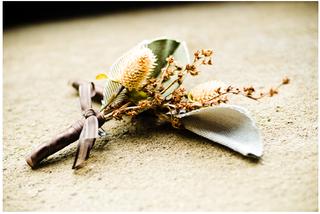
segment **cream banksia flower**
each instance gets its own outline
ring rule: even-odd
[[[146,82],[151,73],[154,69],[156,65],[156,61],[157,61],[156,57],[150,49],[146,47],[144,47],[132,51],[130,58],[127,60],[123,66],[123,72],[120,78],[120,83],[130,91],[134,89],[138,90],[141,89]]]
[[[226,88],[226,86],[223,82],[219,81],[215,80],[217,81],[211,81],[203,83],[198,85],[192,89],[191,90],[188,95],[189,100],[192,101],[196,102],[199,101],[209,100],[219,95],[219,92]]]

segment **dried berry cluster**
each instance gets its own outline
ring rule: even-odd
[[[274,88],[269,89],[268,92],[257,92],[254,87],[250,86],[241,88],[231,86],[219,81],[212,81],[198,85],[190,91],[188,93],[182,85],[185,76],[189,74],[194,76],[199,74],[199,66],[204,65],[212,65],[212,59],[213,51],[209,49],[195,51],[192,63],[184,66],[179,65],[175,60],[173,56],[169,56],[166,60],[167,64],[162,70],[158,78],[151,78],[146,74],[145,85],[140,87],[139,91],[131,91],[128,95],[128,99],[124,101],[120,107],[112,111],[105,114],[105,118],[110,118],[121,119],[124,115],[135,116],[143,111],[152,110],[157,117],[161,120],[171,122],[172,126],[177,128],[181,126],[179,120],[175,115],[205,107],[214,106],[228,102],[228,95],[241,95],[256,100],[260,99],[265,96],[272,96],[278,93],[278,90],[281,86],[289,83],[289,78],[284,78],[281,84]],[[132,74],[123,74],[128,77]],[[168,94],[167,92],[173,89],[175,89]],[[148,60],[144,58],[143,60]]]

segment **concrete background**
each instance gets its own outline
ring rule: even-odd
[[[294,211],[317,211],[317,203],[317,103],[318,99],[317,74],[317,3],[213,3],[199,4],[97,16],[25,26],[4,31],[4,74],[3,87],[4,91],[3,122],[4,127],[3,148],[3,206],[5,211]],[[234,103],[243,105],[251,111],[263,135],[265,152],[260,162],[254,162],[226,148],[187,132],[171,129],[167,127],[143,129],[137,132],[129,126],[111,122],[105,125],[112,134],[110,141],[98,141],[85,168],[75,172],[71,168],[73,162],[76,143],[51,157],[37,170],[31,170],[24,161],[24,157],[37,145],[61,131],[80,116],[79,99],[67,82],[70,78],[94,79],[96,74],[107,70],[117,57],[143,39],[150,39],[164,35],[187,41],[190,52],[203,48],[212,48],[216,53],[213,67],[204,69],[199,77],[187,81],[187,87],[211,79],[219,79],[239,86],[251,84],[257,87],[276,85],[286,74],[293,82],[282,88],[278,96],[257,102],[237,98]]]

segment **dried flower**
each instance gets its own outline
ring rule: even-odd
[[[189,92],[188,97],[190,100],[191,101],[203,101],[211,99],[214,97],[215,97],[220,94],[221,87],[222,88],[226,88],[224,83],[220,81],[208,81],[210,82],[203,83],[195,87]]]
[[[196,59],[200,57],[201,52],[198,50],[194,52],[194,56]]]
[[[156,64],[156,57],[149,48],[140,48],[142,49],[138,49],[132,53],[132,57],[130,59],[127,63],[123,70],[123,73],[121,77],[121,84],[126,87],[129,91],[134,89],[138,90],[139,89],[143,86],[143,82],[146,81],[150,74],[153,70]]]
[[[161,103],[165,100],[164,99],[160,93],[155,93],[154,98],[154,104],[156,105],[163,104]]]
[[[140,102],[139,100],[138,106],[141,108],[148,108],[152,106],[152,102],[149,100],[141,100]]]
[[[181,101],[182,97],[184,97],[186,89],[185,88],[180,86],[179,88],[175,90],[172,94],[172,98],[171,98],[174,104],[175,103],[179,103]]]
[[[289,84],[290,80],[288,77],[284,77],[286,78],[283,78],[282,83],[283,84]]]
[[[214,52],[210,49],[202,49],[201,51],[202,55],[204,55],[206,57],[210,57],[213,53]]]
[[[171,121],[171,123],[172,127],[177,128],[181,128],[182,126],[182,125],[179,119],[177,118],[173,118]]]
[[[170,78],[174,73],[174,69],[169,67],[162,72],[164,72],[163,81],[165,81],[169,79],[170,79]]]
[[[255,89],[251,86],[247,87],[243,87],[243,90],[246,96],[251,96],[254,91],[255,93]]]
[[[277,89],[271,88],[269,91],[269,96],[271,97],[275,95],[275,94],[279,94],[278,93]]]
[[[174,60],[174,58],[171,54],[170,56],[166,58],[167,63],[169,64],[173,64]]]

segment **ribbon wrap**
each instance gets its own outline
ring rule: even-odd
[[[96,120],[89,118],[92,116],[98,120],[98,127],[100,127],[105,123],[105,119],[102,113],[97,112],[91,108],[91,99],[95,100],[100,102],[103,96],[102,88],[89,82],[78,80],[69,81],[73,87],[78,90],[80,89],[80,85],[82,85],[82,95],[80,99],[80,103],[83,113],[83,117],[75,122],[71,125],[65,130],[61,132],[50,140],[39,145],[33,149],[31,153],[27,155],[25,159],[29,166],[33,168],[33,169],[38,167],[42,160],[57,152],[79,139],[80,135],[82,133],[81,139],[92,136],[96,137],[96,132],[93,134],[86,134],[88,129],[83,127],[87,127],[92,125],[93,123],[96,128]],[[93,145],[91,145],[87,150],[89,152]],[[88,158],[88,153],[87,151],[85,159]],[[84,145],[88,145],[89,143],[84,142],[83,141]],[[90,122],[93,120],[95,122]],[[90,93],[87,92],[90,91]]]
[[[91,97],[94,97],[95,93],[94,83],[85,82],[79,85],[80,105],[83,115],[85,119],[83,127],[80,134],[78,146],[75,158],[73,165],[73,169],[79,168],[86,159],[88,159],[90,151],[93,146],[98,135],[98,130],[99,128],[97,116],[96,112],[92,108],[92,104]]]

